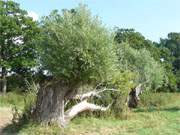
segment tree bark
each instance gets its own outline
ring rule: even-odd
[[[139,96],[142,92],[142,87],[141,89],[142,84],[139,84],[138,86],[132,89],[131,90],[128,97],[127,102],[129,108],[136,108],[138,105],[138,101],[140,100]]]
[[[68,87],[62,84],[51,84],[47,86],[45,86],[40,88],[38,92],[36,106],[34,113],[35,119],[41,122],[49,123],[56,122],[62,126],[66,125],[65,124],[64,115],[64,103],[65,95],[68,90]]]
[[[102,111],[106,111],[111,105],[104,107],[90,103],[87,102],[87,98],[93,96],[94,96],[98,95],[95,92],[95,91],[79,95],[80,99],[84,99],[84,100],[79,100],[80,102],[73,106],[69,109],[68,108],[66,112],[65,108],[64,110],[66,102],[73,98],[71,97],[73,96],[69,96],[70,92],[74,93],[75,90],[72,90],[67,84],[63,84],[63,83],[58,82],[56,83],[52,83],[43,87],[40,87],[39,91],[38,92],[36,106],[34,111],[33,114],[34,119],[40,121],[38,122],[48,123],[46,124],[53,123],[58,123],[61,127],[65,127],[69,122],[72,119],[81,112],[89,110],[90,111],[98,111],[96,110]],[[75,93],[74,97],[77,97]],[[85,97],[86,97],[85,100],[84,97]]]
[[[7,72],[6,74],[6,68],[4,67],[2,67],[1,81],[1,91],[4,95],[6,93],[7,89],[7,81],[6,76]]]

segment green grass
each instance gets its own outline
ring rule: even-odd
[[[24,106],[24,94],[20,93],[22,92],[16,91],[12,91],[14,92],[9,92],[5,95],[0,95],[0,107],[8,107],[17,106],[17,107],[22,109]]]
[[[13,133],[15,133],[21,135],[27,135],[31,134],[36,135],[172,135],[180,135],[180,94],[176,93],[177,94],[171,93],[171,94],[167,96],[167,93],[161,93],[161,96],[167,97],[171,95],[174,98],[167,98],[170,100],[165,105],[153,106],[155,105],[150,105],[147,107],[140,107],[131,111],[128,115],[129,117],[125,120],[112,118],[108,118],[78,117],[73,120],[67,128],[63,129],[58,128],[56,125],[50,126],[45,126],[31,122],[25,123],[21,126],[17,126],[11,125],[7,126],[5,130],[8,134]]]
[[[161,92],[157,93],[159,92],[155,93],[152,93],[148,91],[146,91],[141,95],[140,99],[141,97],[141,101],[140,106],[144,106],[145,107],[149,106],[153,106],[157,107],[167,105],[167,104],[176,102],[177,99],[176,98],[174,93],[165,93]]]

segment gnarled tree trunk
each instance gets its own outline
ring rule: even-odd
[[[50,123],[55,122],[59,124],[62,127],[66,126],[69,122],[72,119],[77,115],[82,112],[87,110],[92,111],[96,111],[98,110],[103,111],[107,111],[105,110],[109,109],[110,105],[106,107],[99,106],[91,103],[88,103],[87,100],[89,97],[97,95],[95,91],[86,93],[81,95],[79,95],[75,94],[73,90],[68,87],[68,85],[58,82],[59,83],[55,82],[57,83],[52,83],[43,87],[40,88],[38,93],[37,98],[36,107],[33,113],[33,115],[34,119],[39,121],[41,122]],[[66,110],[64,108],[66,107],[64,107],[67,101],[71,99],[75,99],[79,101],[77,104]]]
[[[127,104],[128,102],[128,107],[131,108],[136,108],[138,105],[138,101],[140,100],[139,96],[142,92],[141,86],[143,85],[141,84],[139,84],[139,85],[131,90],[129,94]]]
[[[36,106],[34,113],[35,119],[39,120],[38,121],[47,123],[56,122],[63,126],[65,125],[64,114],[64,103],[65,95],[68,90],[68,87],[61,83],[57,84],[50,84],[46,86],[40,88],[38,92]]]

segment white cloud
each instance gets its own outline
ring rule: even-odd
[[[32,11],[28,11],[28,16],[32,17],[34,21],[37,21],[39,17],[39,16],[36,12]]]

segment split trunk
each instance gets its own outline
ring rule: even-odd
[[[38,122],[43,122],[48,124],[51,123],[58,123],[61,127],[65,127],[69,122],[72,119],[81,112],[86,111],[97,111],[97,110],[101,111],[105,111],[111,106],[105,107],[86,102],[88,97],[84,99],[84,95],[88,95],[87,93],[80,95],[78,101],[80,102],[66,110],[65,109],[65,104],[71,99],[76,97],[75,90],[73,90],[66,84],[65,84],[58,82],[59,83],[54,83],[41,87],[39,91],[37,96],[37,100],[35,109],[33,113],[34,119],[40,121]],[[89,98],[91,95],[93,94],[89,94]]]

